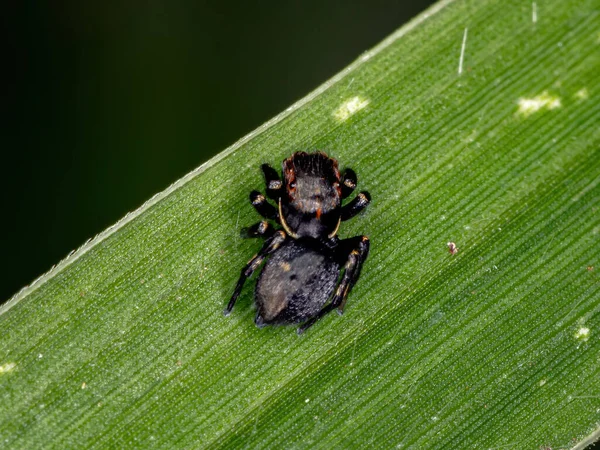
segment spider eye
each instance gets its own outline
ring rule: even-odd
[[[296,184],[297,183],[293,182],[289,184],[289,186],[291,189],[295,189],[296,188]]]

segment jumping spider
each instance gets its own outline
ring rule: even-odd
[[[255,288],[255,301],[257,308],[256,325],[304,323],[298,329],[298,334],[302,333],[327,313],[337,308],[338,313],[342,313],[349,292],[358,279],[362,265],[368,256],[369,241],[366,235],[340,240],[337,235],[340,223],[353,217],[365,208],[370,202],[370,194],[361,191],[351,202],[342,207],[342,200],[350,195],[356,187],[357,177],[353,170],[347,168],[341,178],[336,160],[321,152],[311,153],[297,152],[282,162],[283,181],[272,167],[266,164],[262,165],[266,183],[266,195],[276,203],[276,208],[258,191],[251,191],[250,201],[259,214],[278,223],[283,229],[274,229],[266,219],[245,230],[250,237],[262,237],[266,240],[261,250],[243,267],[238,283],[224,313],[228,315],[232,310],[245,282],[268,256],[267,261],[261,272]]]

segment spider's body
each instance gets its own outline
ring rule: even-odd
[[[342,207],[342,199],[350,195],[356,185],[356,174],[349,168],[341,178],[337,161],[320,152],[310,154],[299,151],[282,162],[283,181],[274,170],[266,164],[262,166],[267,185],[267,195],[276,202],[277,208],[270,204],[263,195],[254,190],[250,195],[250,200],[259,213],[268,219],[274,220],[284,228],[275,231],[266,220],[248,228],[250,236],[261,236],[267,239],[260,252],[250,260],[243,270],[233,295],[225,311],[228,315],[235,303],[245,281],[260,265],[268,257],[256,286],[255,299],[258,311],[255,321],[257,325],[298,323],[305,322],[297,331],[302,332],[328,312],[336,308],[341,314],[348,294],[358,277],[369,250],[369,239],[365,236],[341,240],[336,236],[341,222],[354,216],[368,205],[370,198],[368,192],[362,192],[351,202]],[[345,269],[342,278],[338,281],[341,269]]]

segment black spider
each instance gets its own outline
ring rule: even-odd
[[[266,219],[245,230],[249,236],[267,238],[259,254],[254,256],[242,270],[238,283],[225,311],[225,316],[231,312],[245,282],[268,256],[267,262],[261,272],[255,288],[255,301],[257,308],[256,325],[303,323],[298,330],[298,334],[303,332],[326,314],[336,308],[342,313],[349,292],[358,279],[362,265],[368,256],[369,240],[365,235],[342,240],[336,236],[341,222],[353,217],[370,203],[370,195],[366,192],[361,192],[349,203],[342,207],[342,199],[348,197],[356,187],[357,177],[352,169],[347,169],[341,179],[337,161],[322,152],[311,153],[297,152],[282,162],[283,182],[272,167],[266,164],[262,165],[266,181],[266,193],[278,206],[273,207],[259,191],[252,191],[249,198],[252,204],[263,217],[276,221],[283,229],[275,230]],[[340,272],[343,267],[343,274],[340,279]]]

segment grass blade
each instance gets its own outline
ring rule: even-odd
[[[553,0],[543,3],[456,0],[439,3],[297,104],[155,198],[72,255],[0,308],[0,440],[8,448],[63,447],[257,447],[504,448],[577,447],[597,434],[600,406],[599,364],[600,294],[600,102],[599,8],[595,1]],[[357,171],[360,188],[368,189],[374,200],[367,213],[343,225],[341,237],[369,234],[372,250],[343,317],[328,316],[299,338],[291,327],[257,329],[252,321],[250,282],[229,319],[221,315],[241,267],[261,244],[239,238],[239,228],[258,220],[247,200],[248,191],[262,186],[260,163],[276,164],[293,151],[323,149]],[[455,242],[459,252],[451,256],[446,243]]]

